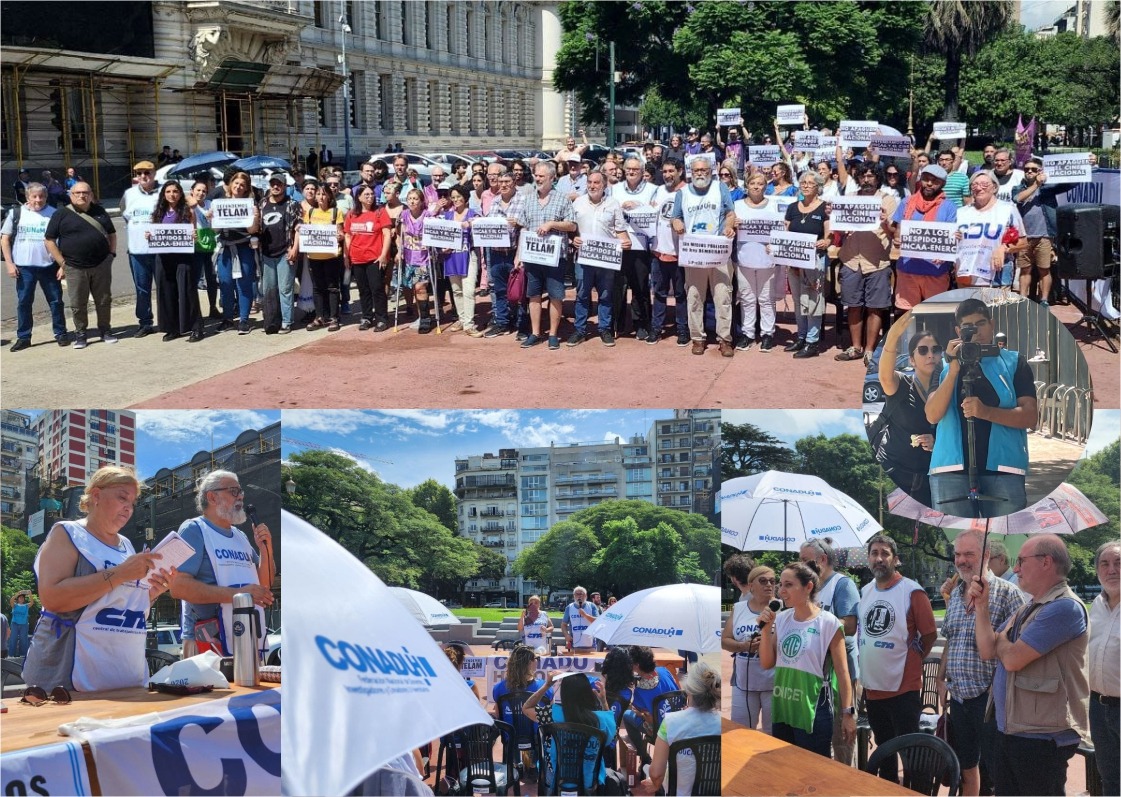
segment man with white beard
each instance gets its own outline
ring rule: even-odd
[[[211,649],[222,655],[232,655],[232,599],[235,594],[243,592],[251,594],[257,606],[270,606],[275,599],[269,587],[276,571],[270,531],[264,523],[252,528],[255,543],[264,555],[255,552],[246,535],[234,525],[245,523],[244,494],[237,475],[229,471],[215,470],[203,476],[197,485],[196,506],[202,515],[184,522],[177,532],[196,552],[181,565],[172,597],[182,600],[182,630],[184,646],[183,658]]]

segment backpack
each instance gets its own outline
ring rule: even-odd
[[[13,243],[17,234],[21,215],[22,205],[16,202],[10,209],[8,215],[12,222],[12,230],[11,234]]]

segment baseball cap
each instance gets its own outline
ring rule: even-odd
[[[155,167],[153,163],[147,160],[143,160],[135,164],[132,171],[146,170],[150,171],[154,171]]]
[[[689,134],[697,134],[698,132],[697,128],[693,127],[690,127],[688,131]]]
[[[1007,341],[1007,335],[1002,332],[998,332],[995,336],[995,340],[1000,341]]]
[[[269,184],[276,182],[283,184],[287,183],[286,177],[283,173],[277,172],[271,174],[268,180]]]
[[[944,182],[947,180],[947,172],[941,167],[935,164],[930,164],[922,169],[920,173],[920,177],[928,174]]]

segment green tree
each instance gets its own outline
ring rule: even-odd
[[[724,481],[734,478],[772,470],[789,470],[795,459],[795,452],[777,438],[751,423],[739,424],[721,423],[721,476]]]
[[[453,493],[444,485],[433,479],[429,479],[409,490],[410,497],[414,505],[429,512],[437,517],[444,526],[454,533],[458,530],[457,509],[457,501]]]
[[[0,574],[2,574],[2,586],[0,592],[4,612],[7,613],[12,595],[24,589],[34,590],[36,585],[33,569],[34,559],[39,546],[22,531],[4,526],[0,530]]]
[[[514,571],[542,586],[569,588],[577,584],[590,581],[593,573],[592,558],[602,546],[594,531],[582,523],[571,520],[557,523],[534,544],[520,552],[514,564]]]
[[[924,42],[928,50],[946,56],[946,65],[943,83],[945,95],[944,119],[957,121],[959,113],[959,88],[963,61],[974,55],[988,42],[994,39],[1012,23],[1016,5],[1010,0],[934,0],[928,4],[924,27]]]
[[[1105,14],[1107,35],[1115,47],[1119,45],[1119,31],[1121,31],[1121,0],[1106,0],[1105,5]]]

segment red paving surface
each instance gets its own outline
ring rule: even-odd
[[[766,354],[756,349],[723,359],[712,345],[699,357],[666,337],[654,347],[627,337],[610,350],[594,338],[573,349],[562,345],[573,329],[567,319],[561,326],[562,349],[550,352],[544,345],[522,351],[512,335],[486,341],[457,333],[420,335],[406,327],[394,333],[359,332],[354,322],[334,334],[294,332],[314,340],[300,347],[140,402],[136,408],[276,407],[281,408],[411,408],[548,407],[855,408],[861,406],[860,393],[865,372],[862,362],[834,362],[837,341],[832,310],[828,311],[824,342],[831,347],[815,359],[795,360],[780,347],[793,336],[790,312],[779,312],[778,347]],[[1117,408],[1121,395],[1117,356],[1081,326],[1072,330],[1095,378],[1096,407]],[[1070,329],[1080,315],[1071,307],[1053,307],[1055,313]],[[573,291],[569,291],[565,315],[571,319]],[[483,318],[489,302],[479,301],[478,316]]]

